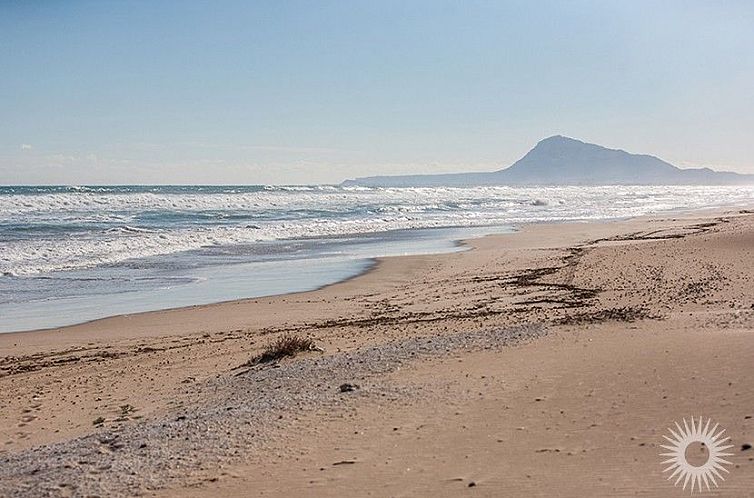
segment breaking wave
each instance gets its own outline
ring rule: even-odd
[[[147,187],[77,186],[73,187],[0,187],[0,275],[19,276],[115,264],[127,260],[220,246],[241,246],[266,241],[328,237],[351,237],[367,233],[439,227],[474,227],[545,221],[603,219],[635,216],[664,210],[750,203],[754,197],[753,187],[490,187],[468,188],[383,188],[316,186],[231,186],[223,187],[201,186]]]

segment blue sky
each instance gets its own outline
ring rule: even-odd
[[[655,154],[680,166],[708,166],[754,174],[754,1],[637,1],[487,2],[461,1],[166,1],[160,2],[4,1],[0,8],[0,183],[318,183],[369,174],[493,170],[509,165],[545,136],[561,134],[608,146]]]

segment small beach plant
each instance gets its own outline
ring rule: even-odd
[[[247,364],[250,365],[277,361],[285,357],[293,357],[302,352],[311,351],[317,349],[312,339],[291,334],[287,334],[278,338],[273,342],[269,344],[261,354],[251,359]]]

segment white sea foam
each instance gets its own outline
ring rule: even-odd
[[[751,203],[754,198],[754,187],[543,187],[518,188],[506,187],[452,188],[376,188],[327,186],[323,187],[269,187],[252,191],[243,188],[204,192],[200,188],[178,192],[119,191],[113,187],[72,189],[47,193],[10,192],[0,196],[0,274],[21,275],[84,268],[115,263],[130,259],[161,255],[213,246],[228,246],[274,240],[345,236],[393,230],[437,227],[501,225],[535,221],[580,220],[633,216],[669,209]],[[27,235],[24,230],[41,226],[34,235]],[[51,226],[59,228],[58,232],[46,231]]]

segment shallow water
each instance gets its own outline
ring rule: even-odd
[[[45,275],[0,278],[0,332],[49,328],[79,323],[109,316],[201,304],[311,290],[356,276],[369,268],[375,257],[450,252],[463,250],[456,240],[510,231],[510,227],[500,227],[405,230],[346,238],[277,242],[244,251],[223,249],[209,254],[185,252],[172,255],[167,263],[164,256],[130,260],[116,265],[65,272],[53,272]]]

